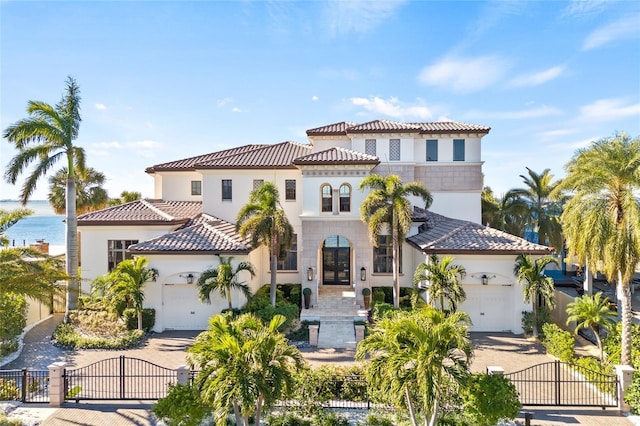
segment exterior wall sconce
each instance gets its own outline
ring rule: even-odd
[[[313,281],[314,274],[313,269],[314,268],[309,267],[307,270],[307,280],[309,281]]]
[[[488,285],[488,283],[489,277],[485,274],[486,275],[482,275],[481,278],[482,285]]]
[[[186,278],[187,284],[193,284],[194,280],[194,275],[191,273],[190,273],[186,275],[180,275],[180,277],[185,278]]]
[[[366,281],[366,268],[364,267],[363,266],[360,270],[360,280],[362,281]]]

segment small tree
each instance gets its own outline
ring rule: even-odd
[[[552,264],[557,264],[556,260],[549,256],[542,257],[534,261],[530,255],[521,254],[517,257],[514,269],[514,273],[520,283],[524,284],[524,299],[525,303],[532,303],[533,315],[533,336],[538,338],[537,315],[537,298],[540,296],[547,305],[552,308],[555,304],[554,295],[554,283],[553,279],[544,275],[544,270],[547,265]]]
[[[33,214],[33,211],[25,208],[15,209],[16,210],[7,211],[0,209],[0,246],[8,247],[9,241],[5,233],[8,229],[16,223],[23,218]]]
[[[244,271],[248,272],[252,278],[255,276],[255,271],[251,262],[239,262],[234,270],[232,263],[233,257],[220,257],[220,264],[216,267],[205,270],[200,276],[197,283],[199,292],[198,296],[201,301],[210,304],[211,302],[210,296],[211,292],[215,291],[227,298],[229,310],[233,309],[232,304],[231,292],[234,290],[240,291],[248,300],[251,296],[251,292],[248,286],[243,282],[239,282],[239,275]]]
[[[466,275],[466,269],[461,265],[453,264],[454,256],[444,256],[441,261],[436,254],[431,254],[429,262],[420,263],[416,269],[413,280],[414,286],[423,281],[428,281],[429,283],[427,290],[429,297],[429,303],[435,307],[435,301],[439,299],[440,305],[440,309],[445,310],[445,299],[447,300],[452,311],[455,311],[459,303],[465,300],[466,296],[464,290],[460,284],[460,279]]]
[[[599,333],[601,328],[609,330],[615,323],[613,319],[618,315],[610,309],[610,300],[606,297],[602,298],[602,293],[599,292],[592,295],[585,294],[567,305],[567,312],[569,316],[567,320],[567,325],[571,322],[576,322],[575,331],[576,335],[581,328],[590,328],[595,336],[600,353],[600,359],[604,362],[604,356],[603,347]]]

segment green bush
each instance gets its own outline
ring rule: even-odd
[[[14,340],[2,342],[0,344],[0,358],[4,357],[17,351],[19,344],[17,339],[14,339]]]
[[[307,414],[317,412],[322,403],[335,399],[339,400],[356,401],[366,401],[368,394],[367,385],[363,371],[360,366],[343,367],[338,367],[327,365],[312,369],[306,369],[297,374],[296,379],[296,389],[295,393],[297,401],[299,402],[301,411]]]
[[[314,426],[350,426],[349,420],[347,418],[343,417],[336,413],[323,410],[318,413],[315,417],[314,422],[313,421]]]
[[[540,339],[544,339],[543,325],[551,321],[551,313],[548,307],[544,306],[537,309],[537,327]],[[522,325],[525,335],[532,335],[533,331],[533,312],[529,311],[522,311]]]
[[[304,321],[300,322],[295,320],[290,327],[283,332],[289,341],[296,342],[309,341],[309,325],[318,325],[320,321]]]
[[[604,350],[607,354],[607,359],[613,364],[620,364],[621,344],[621,337],[622,323],[618,322],[615,328],[611,330],[607,336],[603,341],[603,346]],[[636,370],[640,370],[640,326],[636,324],[632,324],[631,331],[632,329],[632,341],[631,345],[632,357],[631,363]]]
[[[596,386],[600,391],[611,394],[615,393],[617,390],[615,384],[612,386],[608,386],[602,382],[602,375],[606,375],[611,376],[615,375],[615,370],[613,366],[607,362],[603,363],[598,358],[590,357],[579,357],[573,361],[572,367],[582,375],[588,381]]]
[[[386,417],[382,416],[378,414],[372,413],[367,416],[365,425],[368,426],[395,426],[394,422],[390,419]]]
[[[133,330],[137,329],[138,325],[138,318],[137,311],[133,308],[128,308],[123,311],[123,316],[126,326],[128,330]],[[149,332],[155,324],[155,309],[148,308],[150,309],[143,309],[142,314],[142,324],[144,332]]]
[[[544,335],[542,342],[548,353],[556,357],[563,362],[569,362],[573,360],[574,354],[575,338],[573,334],[567,331],[563,330],[555,324],[551,323],[545,323],[542,328]]]
[[[504,419],[514,419],[518,414],[522,406],[519,401],[517,390],[510,380],[501,375],[473,374],[462,389],[463,407],[464,416],[468,418],[470,424],[478,426],[492,426]]]
[[[203,403],[200,398],[198,389],[190,385],[179,385],[169,384],[167,396],[158,400],[151,410],[155,416],[162,421],[168,426],[196,426],[200,425],[205,417],[209,416],[211,412]]]
[[[69,348],[84,349],[123,349],[131,347],[140,342],[144,336],[144,331],[140,330],[134,330],[126,331],[121,335],[112,338],[108,337],[89,337],[78,333],[72,324],[59,324],[54,331],[53,336],[57,345]]]
[[[0,322],[0,356],[7,355],[17,349],[17,338],[26,326],[27,303],[23,296],[9,293],[5,293],[0,298],[0,318],[3,318]]]
[[[625,402],[630,406],[632,414],[640,414],[640,372],[636,370],[633,377],[632,383],[628,389],[627,394],[625,398]]]
[[[372,317],[374,322],[386,317],[396,310],[393,305],[386,303],[375,303],[372,309]]]
[[[386,295],[384,289],[380,287],[375,287],[377,288],[373,288],[373,294],[372,299],[373,303],[385,303]]]
[[[288,413],[284,414],[272,414],[268,416],[266,422],[267,426],[311,426],[314,424],[310,421],[302,418],[292,413]]]
[[[0,426],[22,426],[23,424],[22,420],[16,419],[9,419],[2,413],[0,413]]]
[[[0,401],[7,401],[16,400],[20,398],[20,392],[14,379],[6,379],[0,378]]]

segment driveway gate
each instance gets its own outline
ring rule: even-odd
[[[576,364],[553,361],[551,362],[543,363],[512,373],[504,374],[515,386],[520,397],[520,402],[525,406],[566,406],[599,407],[617,407],[618,399],[618,381],[617,376],[604,374],[590,370]]]
[[[28,403],[32,402],[37,403],[49,402],[49,370],[34,370],[22,369],[20,370],[0,370],[0,401],[9,400],[16,400],[24,403]]]
[[[177,383],[177,376],[175,370],[160,366],[142,359],[119,356],[119,357],[102,360],[81,368],[71,369],[66,369],[64,374],[65,384],[65,399],[78,401],[83,400],[156,400],[166,396],[168,389],[168,383]]]

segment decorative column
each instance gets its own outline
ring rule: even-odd
[[[583,286],[584,294],[587,294],[592,295],[593,293],[593,274],[591,270],[589,269],[588,264],[585,264],[583,280]]]
[[[49,374],[49,405],[53,407],[61,407],[65,400],[65,382],[64,375],[66,363],[64,362],[55,362],[48,366]]]
[[[499,366],[487,366],[486,368],[487,374],[492,375],[504,375],[504,368],[503,368]]]
[[[318,343],[319,325],[309,325],[309,342],[310,346],[318,347]]]
[[[188,367],[184,365],[180,365],[176,370],[177,380],[177,384],[184,385],[190,384],[189,383],[189,375],[190,371]]]
[[[365,326],[363,325],[355,325],[355,329],[356,345],[362,340],[364,339],[365,330]]]
[[[616,365],[615,368],[616,374],[618,378],[618,409],[621,413],[630,411],[630,407],[624,400],[628,389],[633,379],[633,374],[635,370],[633,367],[626,365]]]

